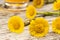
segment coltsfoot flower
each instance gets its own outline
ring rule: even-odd
[[[13,17],[9,18],[8,23],[8,27],[11,32],[20,33],[22,33],[24,29],[24,23],[21,17],[17,16],[11,16]]]
[[[36,10],[34,6],[30,5],[29,5],[26,10],[26,17],[29,19],[33,19],[36,15]]]
[[[29,26],[29,30],[31,35],[38,38],[41,37],[45,36],[48,32],[49,30],[49,26],[48,21],[43,18],[36,18],[36,19],[31,21]]]
[[[60,2],[54,2],[53,7],[54,10],[60,10]]]
[[[60,34],[60,17],[58,17],[52,21],[52,28],[53,32]]]
[[[38,8],[41,8],[44,4],[44,0],[33,0],[33,5]]]
[[[58,2],[60,2],[60,0],[55,0]]]

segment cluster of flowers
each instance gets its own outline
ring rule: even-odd
[[[39,17],[34,20],[31,20],[30,24],[29,25],[29,31],[32,36],[36,37],[40,38],[38,37],[42,37],[46,35],[49,31],[49,24],[47,20],[42,17]],[[21,17],[17,16],[13,16],[9,19],[8,23],[8,27],[10,31],[18,34],[22,33],[24,30],[24,23]],[[58,33],[56,34],[60,34],[60,17],[58,17],[52,21],[52,28],[53,32]]]
[[[38,6],[37,6],[37,4],[35,4],[36,1],[33,2],[34,5],[33,7],[32,5],[30,5],[27,7],[27,9],[26,9],[26,17],[31,20],[29,25],[29,33],[31,34],[31,36],[33,36],[39,38],[39,37],[42,37],[45,36],[49,32],[49,24],[48,21],[42,17],[37,17],[37,18],[34,17],[36,16],[37,13],[36,10],[34,6],[38,7],[39,8],[42,7],[44,0],[41,1],[41,3],[39,1]],[[19,34],[22,33],[24,31],[24,26],[25,25],[24,22],[21,17],[18,16],[13,16],[9,18],[9,20],[8,20],[8,27],[10,31]],[[52,21],[52,30],[53,30],[53,32],[60,34],[60,17],[58,17]],[[60,10],[60,0],[57,0],[54,2],[53,7],[54,10]],[[34,19],[35,18],[35,19]],[[34,20],[33,19],[34,19]]]
[[[36,15],[36,10],[34,6],[31,5],[27,7],[26,12],[26,17],[31,20],[29,26],[29,31],[32,36],[40,38],[38,37],[42,37],[46,35],[49,31],[49,24],[47,20],[42,17],[35,18],[33,21],[33,19]],[[13,17],[9,18],[8,23],[8,27],[11,32],[14,32],[18,34],[22,33],[24,30],[24,22],[21,17],[17,16],[11,16]],[[52,28],[53,32],[60,34],[60,17],[57,17],[56,19],[52,21]],[[60,2],[57,2],[55,3],[60,3]],[[55,7],[53,8],[56,9]],[[55,6],[55,4],[53,5]],[[59,6],[60,4],[58,5]],[[57,8],[58,8],[58,7],[57,7]]]

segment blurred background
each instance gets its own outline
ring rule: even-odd
[[[0,4],[4,3],[4,0],[0,0]],[[31,1],[33,0],[29,0]]]

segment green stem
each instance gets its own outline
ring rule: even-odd
[[[58,16],[60,16],[60,9],[59,12]]]

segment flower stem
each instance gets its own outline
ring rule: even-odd
[[[60,16],[60,9],[59,12],[58,16]]]

